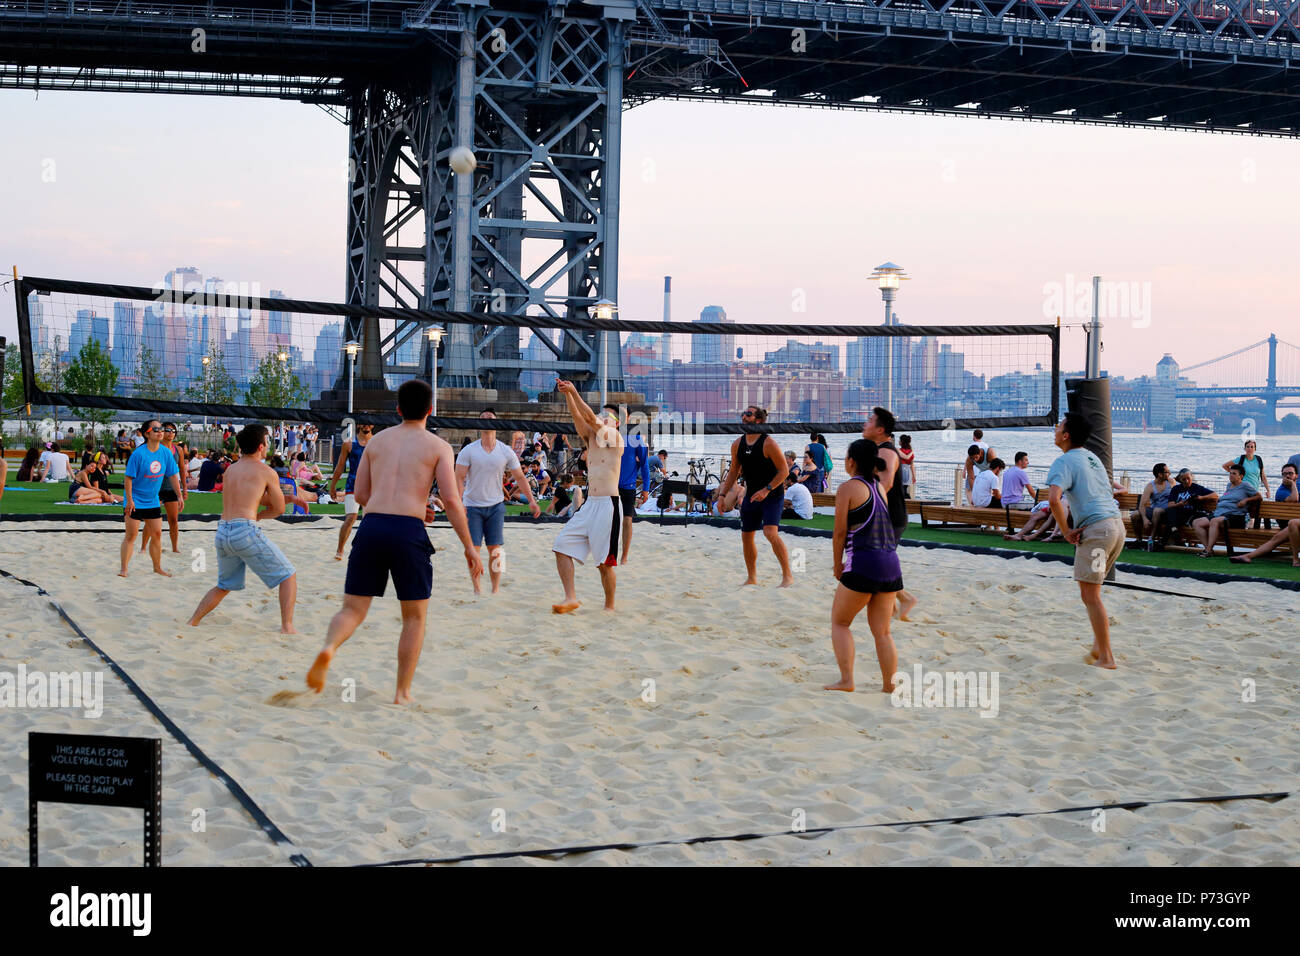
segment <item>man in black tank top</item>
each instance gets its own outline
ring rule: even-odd
[[[908,523],[905,498],[899,477],[900,457],[892,439],[896,422],[892,412],[881,407],[877,407],[862,429],[862,437],[877,443],[879,456],[885,463],[885,468],[877,476],[882,490],[886,491],[886,500],[890,521],[893,526],[896,540],[900,542]],[[919,601],[905,589],[899,592],[894,612],[904,621],[909,621],[909,615]]]
[[[742,543],[747,572],[746,585],[756,585],[757,548],[755,534],[761,527],[782,569],[782,587],[789,587],[793,582],[786,546],[778,531],[784,500],[784,482],[790,468],[779,446],[766,433],[740,435],[732,445],[730,468],[714,496],[721,501],[740,476],[744,477],[745,493],[740,506]],[[751,405],[742,414],[742,424],[763,424],[768,414],[764,409]]]

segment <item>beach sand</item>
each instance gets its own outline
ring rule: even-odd
[[[560,592],[550,548],[557,526],[506,525],[507,565],[503,594],[474,598],[456,539],[442,519],[435,529],[435,593],[411,708],[392,705],[399,612],[391,591],[336,659],[324,694],[306,695],[303,678],[341,601],[345,565],[333,561],[337,521],[267,529],[299,570],[298,636],[279,635],[276,596],[253,578],[195,629],[185,623],[201,595],[215,583],[214,524],[184,523],[180,554],[163,558],[174,579],[158,578],[138,555],[126,580],[116,577],[119,536],[99,533],[52,534],[8,525],[0,536],[0,568],[39,583],[258,804],[316,866],[759,832],[781,834],[770,839],[589,853],[564,859],[578,865],[679,863],[1225,865],[1291,864],[1300,858],[1300,798],[1106,811],[1104,822],[1087,811],[918,827],[848,829],[821,835],[789,835],[800,810],[808,829],[1291,789],[1300,767],[1300,691],[1296,669],[1296,594],[1267,586],[1120,575],[1122,581],[1211,597],[1210,601],[1107,588],[1119,671],[1105,672],[1084,663],[1091,633],[1067,565],[908,547],[901,550],[906,583],[923,602],[911,623],[893,625],[901,669],[998,673],[998,714],[984,718],[978,708],[903,708],[883,694],[866,619],[858,624],[857,694],[828,694],[819,688],[837,677],[827,626],[833,580],[829,539],[786,537],[806,562],[792,589],[779,591],[776,562],[760,540],[760,588],[744,588],[739,535],[732,530],[637,525],[630,566],[619,570],[618,614],[602,613],[597,570],[577,568],[582,610],[564,618],[549,613]],[[0,863],[26,864],[27,730],[162,737],[164,864],[287,864],[290,850],[276,845],[110,672],[105,674],[105,712],[97,721],[68,710],[0,709],[8,746],[0,756]],[[0,669],[95,670],[103,664],[33,590],[0,578]],[[42,864],[136,864],[140,861],[140,813],[130,810],[42,804]],[[1242,702],[1245,680],[1254,681],[1255,701]]]

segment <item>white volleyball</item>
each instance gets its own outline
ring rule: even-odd
[[[477,160],[472,150],[465,146],[457,146],[451,152],[449,158],[449,165],[454,172],[460,175],[466,175],[472,173],[477,165]]]

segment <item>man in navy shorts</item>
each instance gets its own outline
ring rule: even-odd
[[[306,684],[318,693],[323,690],[332,657],[364,620],[374,597],[383,596],[391,576],[403,619],[398,651],[397,687],[394,704],[410,703],[412,681],[424,641],[427,610],[432,586],[431,546],[424,524],[434,520],[428,494],[436,477],[444,509],[464,548],[465,557],[475,584],[482,573],[482,563],[473,544],[454,469],[454,456],[450,444],[426,430],[426,419],[431,412],[432,391],[428,383],[417,379],[406,382],[398,389],[397,402],[403,424],[385,430],[371,439],[361,460],[354,491],[356,501],[366,509],[349,554],[343,606],[330,622],[326,643],[306,677]]]

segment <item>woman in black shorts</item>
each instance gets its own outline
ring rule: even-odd
[[[178,519],[187,497],[187,492],[182,481],[181,498],[177,497],[169,482],[165,482],[159,493],[160,504],[166,515],[173,553],[179,553],[179,530]],[[181,455],[180,448],[176,443],[177,426],[172,422],[164,422],[163,427],[163,436],[161,443],[176,459],[180,474],[184,477],[186,463]],[[142,554],[147,548],[147,536],[141,547]]]

